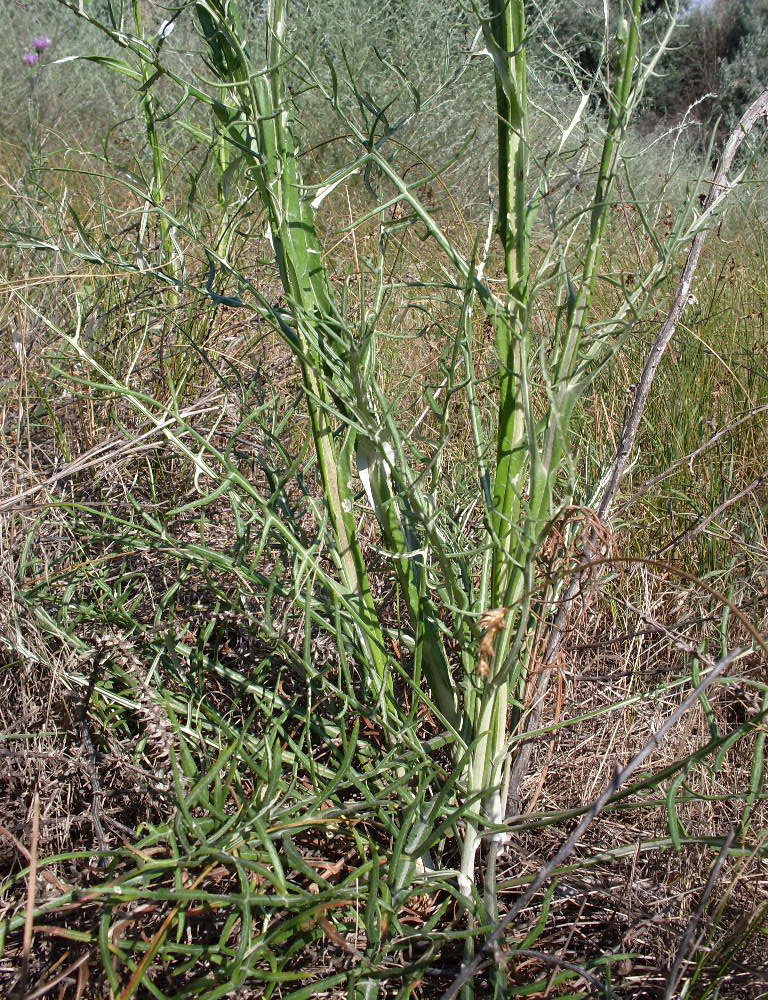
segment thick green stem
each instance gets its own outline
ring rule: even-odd
[[[527,198],[527,168],[528,158],[525,6],[523,0],[490,0],[490,16],[485,28],[486,40],[495,62],[498,142],[499,208],[498,231],[504,255],[507,289],[507,305],[493,316],[499,365],[499,408],[496,465],[493,493],[493,532],[497,541],[493,563],[491,600],[495,606],[503,603],[509,581],[510,561],[516,546],[517,525],[522,488],[521,478],[525,470],[525,416],[523,405],[522,385],[525,378],[523,340],[526,334],[530,246]]]
[[[361,631],[376,681],[375,697],[385,711],[391,688],[383,639],[355,523],[348,457],[345,462],[334,442],[330,389],[319,373],[325,369],[323,351],[332,350],[315,336],[316,330],[337,325],[333,298],[322,263],[321,247],[316,233],[313,209],[302,195],[281,66],[284,60],[285,10],[284,0],[271,0],[267,17],[266,72],[257,74],[252,70],[235,0],[197,0],[196,10],[220,80],[229,82],[229,107],[220,109],[220,120],[233,139],[250,150],[250,165],[268,221],[271,240],[284,291],[295,315],[295,331],[310,422],[328,511],[345,582],[360,603],[360,615],[365,624]]]
[[[484,26],[486,43],[495,63],[498,141],[499,202],[498,234],[502,245],[506,276],[506,304],[491,310],[499,364],[499,406],[495,474],[492,491],[491,535],[493,544],[490,577],[490,602],[495,608],[519,598],[522,580],[520,560],[519,516],[528,461],[526,343],[530,244],[529,219],[526,190],[528,157],[525,5],[523,0],[490,0],[489,18]],[[481,793],[484,816],[490,823],[500,823],[504,817],[503,782],[509,691],[508,675],[502,675],[511,621],[502,627],[487,677],[469,678],[470,685],[478,680],[485,686],[468,700],[473,709],[473,749],[467,775],[467,794]],[[480,835],[474,824],[468,824],[464,839],[459,886],[469,905]],[[486,911],[495,911],[495,885],[486,890]]]

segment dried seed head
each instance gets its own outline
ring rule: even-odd
[[[93,637],[94,655],[97,661],[112,659],[135,677],[136,683],[135,695],[137,708],[145,727],[146,745],[156,778],[156,787],[163,792],[171,787],[171,763],[174,734],[164,706],[157,703],[152,691],[146,669],[128,637],[109,631],[104,634]]]
[[[504,628],[509,611],[509,607],[498,607],[500,608],[490,609],[482,614],[479,621],[480,627],[485,629],[495,635]]]
[[[508,606],[487,610],[480,616],[479,625],[486,630],[480,642],[477,675],[480,679],[487,680],[490,675],[490,664],[494,655],[494,646],[496,635],[504,629],[509,610]]]

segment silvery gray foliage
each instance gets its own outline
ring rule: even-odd
[[[768,2],[764,0],[742,0],[737,6],[739,10],[738,29],[740,36],[737,50],[730,60],[722,60],[720,66],[720,104],[729,122],[734,122],[747,104],[763,90],[768,80]]]
[[[329,58],[339,79],[339,102],[345,113],[355,117],[362,112],[348,80],[365,80],[365,96],[371,107],[385,111],[380,130],[397,125],[382,151],[405,160],[413,149],[437,167],[456,161],[443,175],[460,201],[482,213],[486,210],[488,168],[495,163],[495,109],[493,105],[493,65],[477,35],[477,22],[470,9],[453,0],[428,4],[421,0],[395,3],[377,0],[363,8],[352,0],[295,0],[289,18],[289,43],[298,60],[292,66],[298,126],[302,149],[318,150],[322,173],[346,163],[349,151],[344,142],[326,142],[339,133],[338,123],[322,95],[302,76],[301,63],[326,84],[330,77]],[[534,4],[530,41],[532,79],[549,94],[545,107],[530,107],[529,133],[543,145],[550,145],[560,126],[573,115],[576,105],[573,88],[550,72],[544,47],[546,11],[537,12]],[[264,22],[264,4],[248,11],[254,20]],[[472,158],[460,153],[471,138]],[[599,109],[594,124],[603,116]]]

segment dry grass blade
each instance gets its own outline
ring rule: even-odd
[[[720,872],[737,835],[737,830],[732,830],[726,837],[703,891],[697,908],[690,920],[681,941],[679,949],[669,974],[663,1000],[670,1000],[674,997],[681,974],[682,967],[691,944],[691,940],[702,917],[704,910],[717,882]]]
[[[82,973],[90,959],[90,955],[86,952],[64,969],[48,982],[24,994],[24,1000],[35,1000],[48,994],[57,986],[63,983],[70,984],[73,973],[78,972],[78,982],[75,995],[76,1000],[81,996],[85,980],[82,977]]]
[[[112,438],[97,444],[63,466],[53,475],[15,494],[0,500],[0,514],[18,512],[36,495],[63,481],[67,481],[81,473],[114,463],[122,462],[157,449],[161,445],[150,440],[182,421],[200,417],[216,408],[216,403],[221,398],[219,393],[210,392],[193,404],[182,408],[176,416],[167,418],[155,424],[148,430],[138,432],[128,440]]]

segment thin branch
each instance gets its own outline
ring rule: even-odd
[[[768,411],[768,403],[752,409],[737,420],[718,431],[701,446],[674,462],[663,472],[646,481],[628,498],[619,506],[619,512],[623,513],[626,509],[641,499],[655,486],[669,478],[678,468],[687,465],[693,475],[693,462],[714,447],[721,440],[732,433],[745,423],[749,422],[759,415]]]
[[[18,997],[23,997],[26,993],[26,988],[29,976],[32,943],[34,927],[34,916],[37,888],[38,848],[40,809],[39,791],[36,789],[33,796],[32,807],[30,849],[30,858],[27,888],[27,896],[22,947],[22,960],[20,980],[18,988]]]
[[[760,475],[743,489],[720,504],[708,515],[702,518],[691,528],[677,535],[666,545],[656,553],[657,557],[685,541],[690,541],[698,535],[724,512],[731,507],[737,504],[764,484],[768,479],[768,472]]]
[[[580,966],[557,956],[553,956],[537,950],[529,949],[520,949],[518,950],[499,953],[497,959],[500,964],[504,962],[514,955],[534,958],[545,964],[557,968],[562,968],[575,973],[585,980],[587,984],[601,991],[603,987],[599,980]]]

